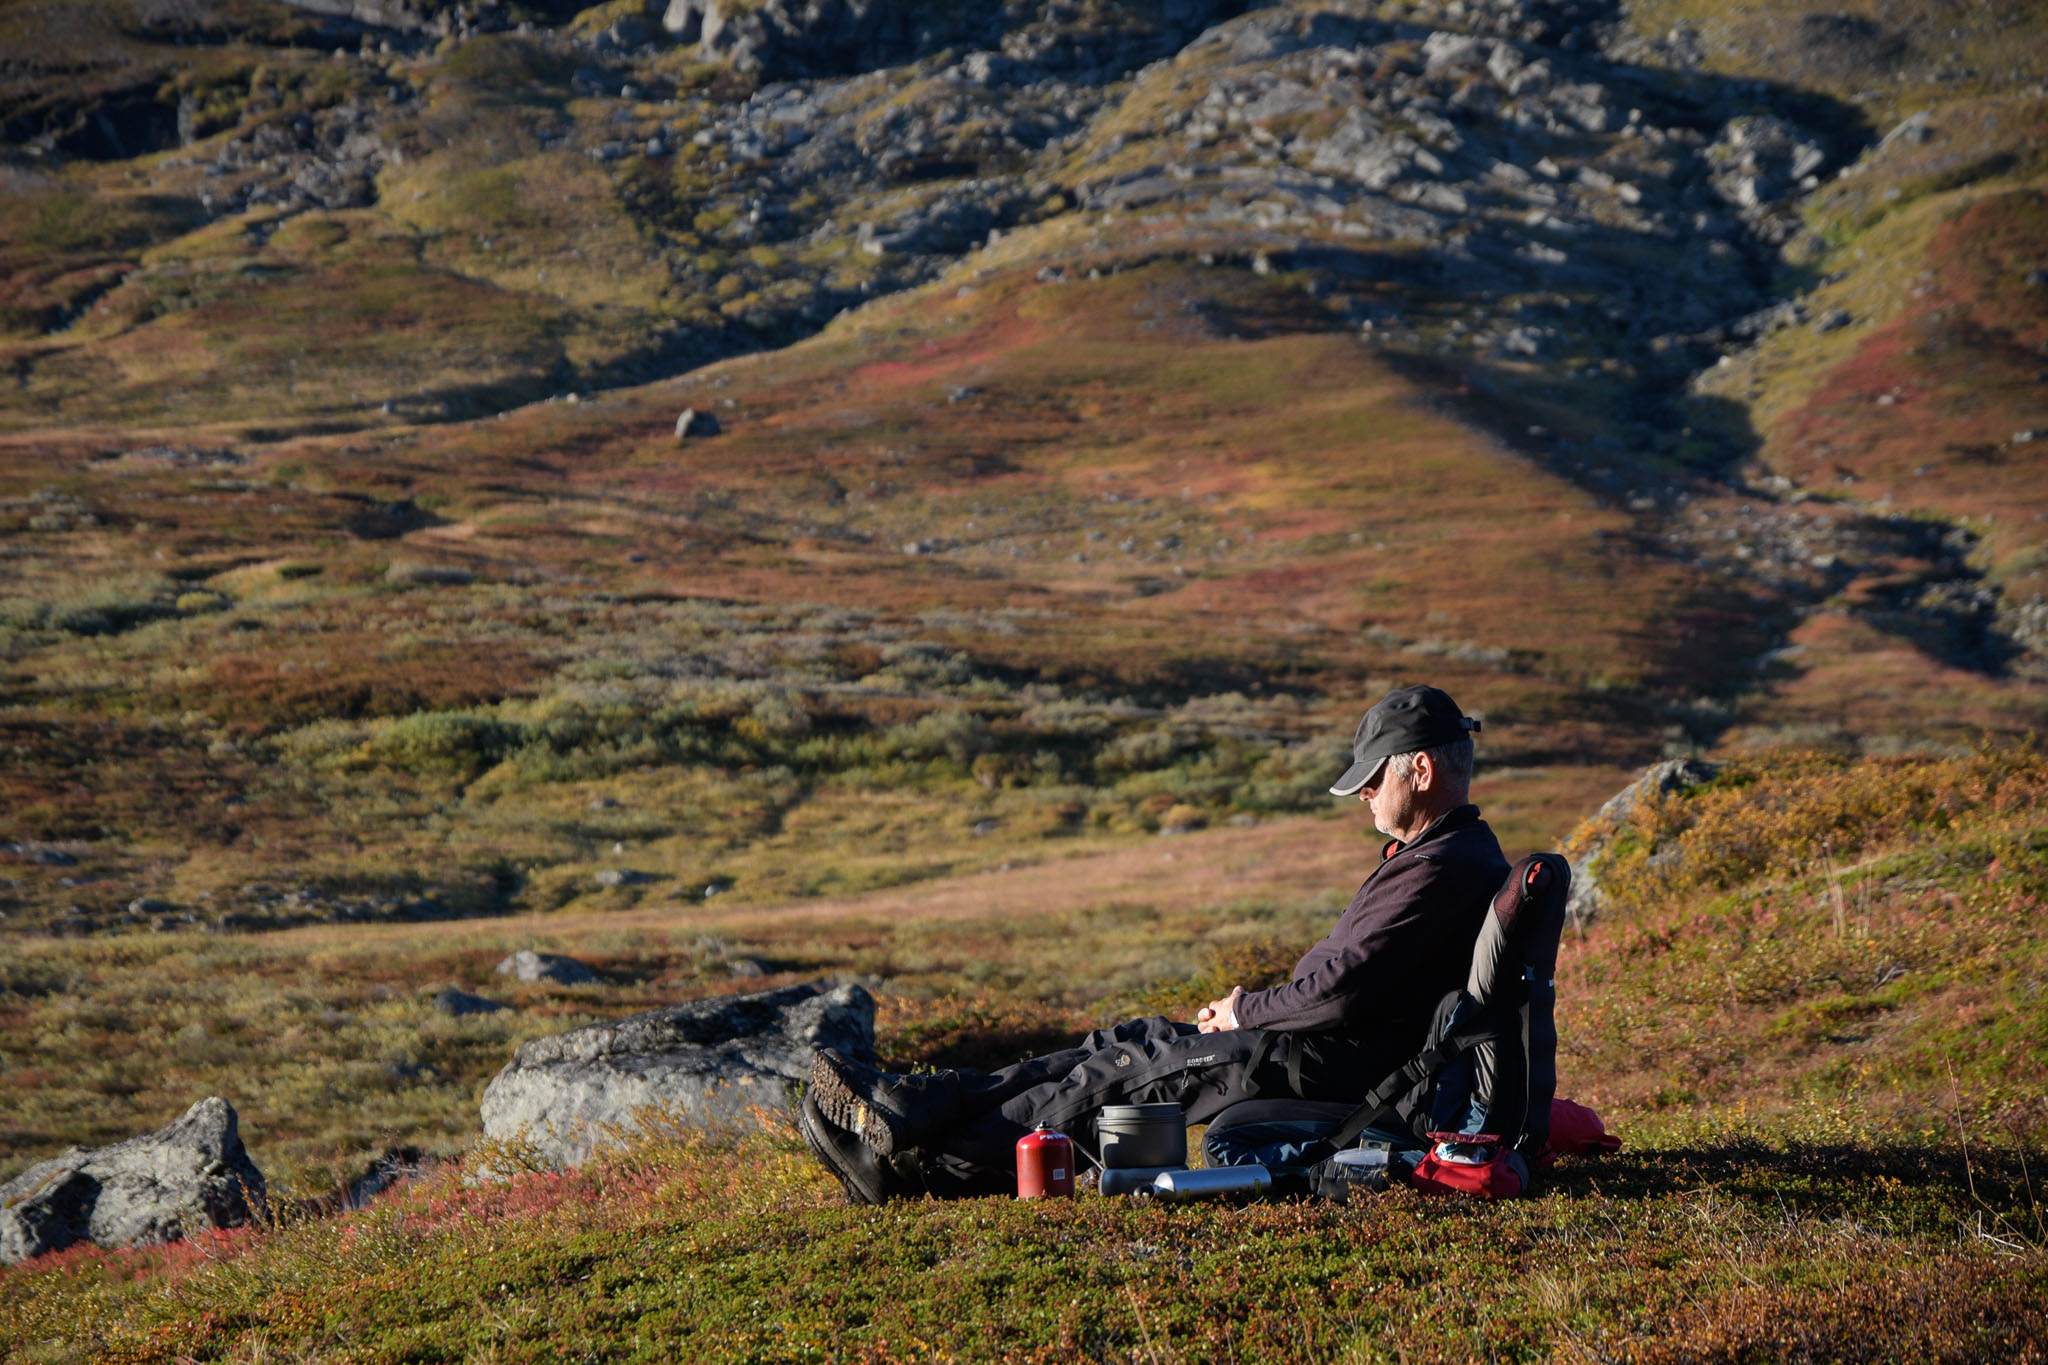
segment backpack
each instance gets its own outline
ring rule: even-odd
[[[1293,1145],[1277,1162],[1282,1186],[1339,1199],[1385,1183],[1388,1171],[1406,1171],[1408,1182],[1426,1191],[1512,1198],[1529,1187],[1531,1165],[1546,1165],[1552,1154],[1551,1131],[1555,1084],[1554,972],[1570,880],[1569,864],[1559,855],[1543,853],[1518,861],[1496,894],[1475,943],[1467,983],[1441,1000],[1422,1050],[1346,1114],[1345,1106],[1292,1102],[1293,1113],[1322,1118],[1320,1139]],[[1259,1161],[1273,1154],[1232,1148],[1230,1110],[1213,1122],[1204,1149],[1213,1165]],[[1389,1147],[1388,1165],[1381,1172],[1334,1159],[1369,1131]],[[1596,1115],[1565,1102],[1582,1116],[1606,1139]]]

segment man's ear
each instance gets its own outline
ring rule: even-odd
[[[1418,792],[1430,790],[1433,785],[1434,773],[1434,761],[1427,752],[1418,752],[1411,758],[1412,772],[1409,785]]]

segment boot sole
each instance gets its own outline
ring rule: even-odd
[[[896,1116],[873,1104],[847,1081],[827,1053],[822,1050],[817,1056],[812,1069],[807,1099],[814,1099],[819,1110],[829,1122],[853,1136],[881,1157],[891,1157],[904,1147],[903,1136],[892,1124]]]
[[[888,1192],[882,1187],[876,1174],[861,1164],[857,1155],[843,1151],[840,1143],[854,1141],[850,1134],[835,1132],[830,1120],[810,1097],[806,1096],[802,1101],[798,1118],[798,1128],[812,1154],[840,1183],[850,1202],[862,1205],[879,1205],[887,1202]]]

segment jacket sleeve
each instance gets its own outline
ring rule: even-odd
[[[1330,936],[1305,958],[1293,981],[1241,997],[1235,1012],[1240,1027],[1320,1032],[1355,1025],[1387,1010],[1391,998],[1407,994],[1401,987],[1425,959],[1438,928],[1431,920],[1432,903],[1451,890],[1445,868],[1429,859],[1413,858],[1388,865],[1375,877],[1363,903],[1347,914]]]

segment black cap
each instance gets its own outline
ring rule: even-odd
[[[1426,684],[1396,689],[1368,710],[1354,734],[1352,765],[1330,789],[1332,795],[1352,796],[1366,786],[1390,757],[1449,744],[1481,729],[1481,721],[1463,715],[1449,694]]]

